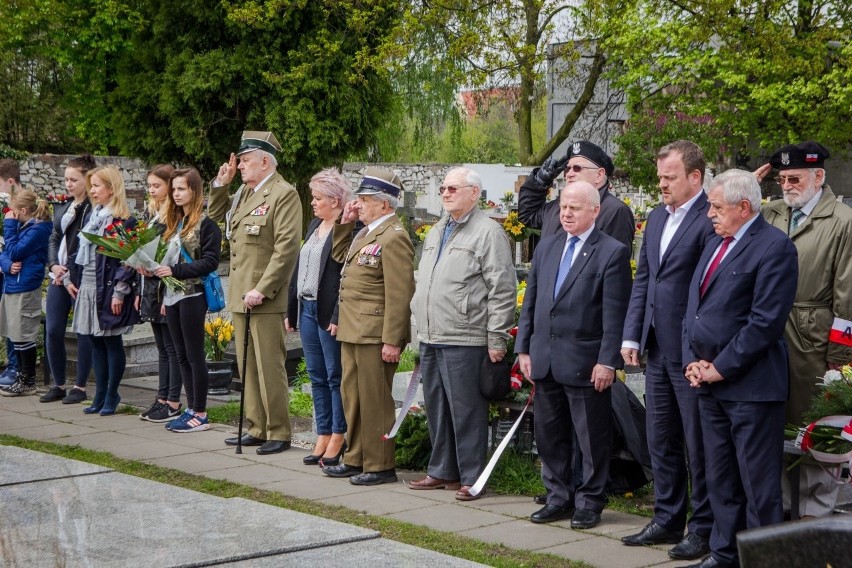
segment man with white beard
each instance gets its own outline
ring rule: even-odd
[[[798,286],[794,304],[785,329],[790,361],[790,395],[786,408],[786,423],[801,424],[814,394],[818,391],[817,380],[829,369],[838,369],[843,365],[852,362],[852,337],[849,333],[852,317],[852,209],[840,202],[825,181],[824,161],[831,156],[826,148],[813,141],[784,146],[772,155],[770,162],[754,172],[760,180],[774,167],[780,172],[776,180],[783,191],[783,199],[762,206],[762,212],[767,222],[788,233],[798,252],[799,264]],[[802,516],[819,516],[832,513],[840,486],[816,464],[802,465],[800,487]]]

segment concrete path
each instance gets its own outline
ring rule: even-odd
[[[4,562],[12,566],[151,566],[212,565],[246,560],[237,566],[276,566],[298,560],[301,565],[326,565],[335,558],[356,560],[354,565],[388,566],[417,565],[465,566],[471,563],[382,539],[371,531],[240,499],[222,499],[121,474],[87,464],[0,445],[0,566],[10,551],[19,562]],[[0,433],[103,451],[116,456],[348,508],[429,527],[515,548],[549,553],[603,567],[683,566],[688,563],[669,561],[665,547],[624,547],[618,539],[645,526],[647,518],[606,510],[598,527],[589,531],[570,530],[569,521],[534,526],[526,518],[539,507],[527,497],[489,495],[481,500],[465,503],[455,500],[453,491],[411,491],[405,483],[423,474],[401,472],[400,483],[364,488],[322,475],[319,468],[301,464],[306,451],[295,448],[281,454],[260,457],[249,447],[240,456],[222,443],[235,429],[217,424],[208,432],[176,434],[131,415],[104,417],[82,414],[82,405],[43,404],[36,397],[0,398]]]

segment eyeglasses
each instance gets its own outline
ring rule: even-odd
[[[567,172],[568,170],[572,170],[573,172],[578,173],[584,169],[591,169],[595,170],[600,169],[599,167],[595,166],[582,166],[578,164],[573,164],[575,165],[568,165],[565,170]]]
[[[459,189],[469,187],[474,187],[474,185],[463,185],[461,186],[441,186],[437,189],[439,189],[439,194],[442,195],[446,192],[452,194],[456,193]]]
[[[799,183],[802,179],[804,177],[800,175],[796,175],[786,176],[780,175],[775,178],[775,180],[779,185],[783,185],[787,183],[794,185]]]

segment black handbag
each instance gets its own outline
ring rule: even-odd
[[[504,399],[511,392],[511,384],[510,377],[511,365],[506,356],[500,361],[495,363],[491,361],[490,357],[486,354],[482,364],[480,378],[480,391],[483,397],[491,401],[499,401]]]

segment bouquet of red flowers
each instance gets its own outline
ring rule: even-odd
[[[166,247],[160,246],[160,238],[161,228],[140,221],[133,229],[125,227],[123,221],[118,220],[106,227],[103,236],[85,232],[82,233],[88,240],[97,246],[97,252],[106,256],[121,260],[126,264],[136,269],[154,270],[160,266]],[[180,292],[185,290],[184,283],[171,276],[160,279],[171,291]]]

